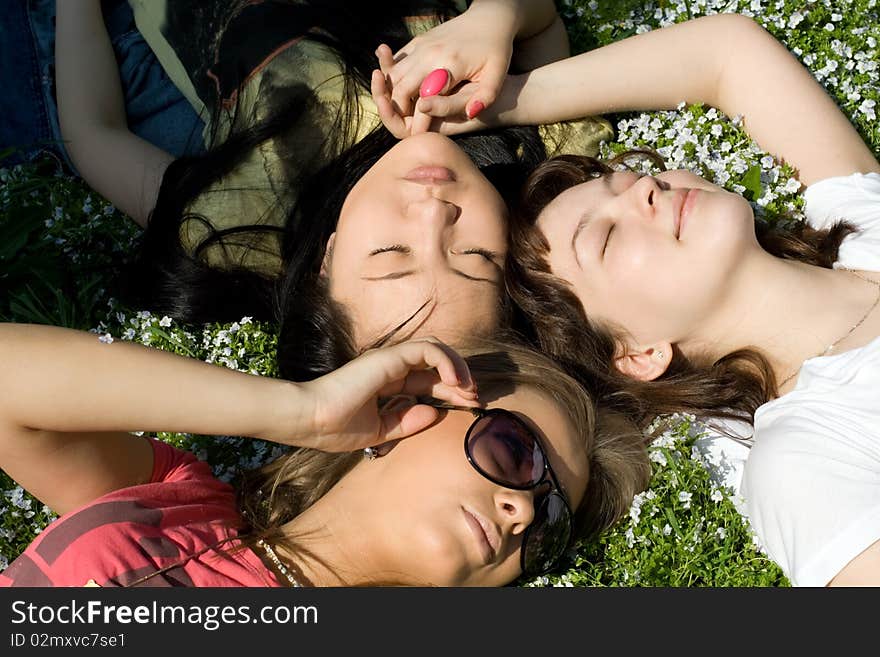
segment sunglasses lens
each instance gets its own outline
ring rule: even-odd
[[[499,413],[486,415],[475,423],[468,437],[468,451],[475,465],[489,478],[503,485],[518,487],[526,487],[534,485],[542,479],[546,467],[541,449],[529,429],[514,417]]]
[[[563,554],[570,540],[572,527],[570,513],[564,499],[554,491],[545,497],[536,510],[534,520],[526,531],[523,543],[521,563],[524,575],[539,575],[553,568]]]

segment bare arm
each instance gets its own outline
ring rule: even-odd
[[[801,180],[808,184],[827,177],[858,172],[880,171],[878,162],[851,124],[811,74],[775,39],[752,20],[739,15],[727,14],[707,17],[642,34],[509,79],[495,105],[480,118],[487,125],[538,124],[610,112],[632,110],[672,109],[682,102],[701,102],[716,107],[730,116],[743,115],[745,128],[763,148],[799,168]],[[433,104],[443,100],[433,98],[420,101],[420,110],[427,101]]]
[[[880,541],[873,544],[861,553],[839,572],[829,584],[829,586],[880,586]]]
[[[155,204],[164,171],[173,159],[171,155],[134,135],[127,127],[123,92],[120,83],[116,59],[104,24],[100,0],[67,0],[57,5],[56,64],[56,86],[61,131],[70,157],[87,183],[142,226],[146,226],[149,214]]]
[[[446,347],[430,341],[408,342],[368,353],[332,373],[305,384],[247,374],[130,343],[102,344],[94,334],[55,327],[0,323],[0,467],[56,512],[63,513],[110,491],[148,481],[152,470],[152,451],[147,442],[126,432],[138,430],[245,436],[330,451],[347,451],[410,435],[436,421],[437,411],[421,404],[382,415],[378,410],[379,395],[430,393],[457,404],[475,404],[469,379],[467,367],[462,359]]]

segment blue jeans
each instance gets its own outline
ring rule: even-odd
[[[54,82],[55,0],[5,0],[0,17],[0,156],[11,146],[14,152],[0,160],[0,166],[8,166],[28,160],[46,152],[52,153],[74,172],[62,141],[59,125]],[[129,127],[137,135],[177,157],[203,152],[202,123],[195,111],[170,80],[135,26],[131,10],[126,0],[103,0],[105,21],[119,66]]]

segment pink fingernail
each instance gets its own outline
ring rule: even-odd
[[[470,120],[474,118],[485,109],[484,103],[480,101],[474,101],[470,106],[467,111],[467,115]]]
[[[449,80],[449,72],[445,69],[436,69],[426,76],[421,85],[419,91],[420,97],[426,97],[435,95],[441,92],[446,86]]]

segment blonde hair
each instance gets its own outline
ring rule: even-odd
[[[464,355],[484,401],[510,393],[517,386],[528,387],[555,403],[564,413],[571,427],[581,436],[589,464],[589,478],[584,499],[575,510],[575,538],[591,537],[610,527],[626,513],[634,496],[647,486],[651,470],[647,456],[645,436],[620,414],[597,407],[584,388],[549,358],[513,340],[479,340],[457,349]],[[242,539],[245,545],[251,545],[261,538],[294,552],[301,551],[294,538],[284,535],[281,527],[307,509],[324,495],[363,458],[361,453],[328,453],[305,449],[296,449],[257,470],[246,474],[239,486],[239,507],[247,523]]]

